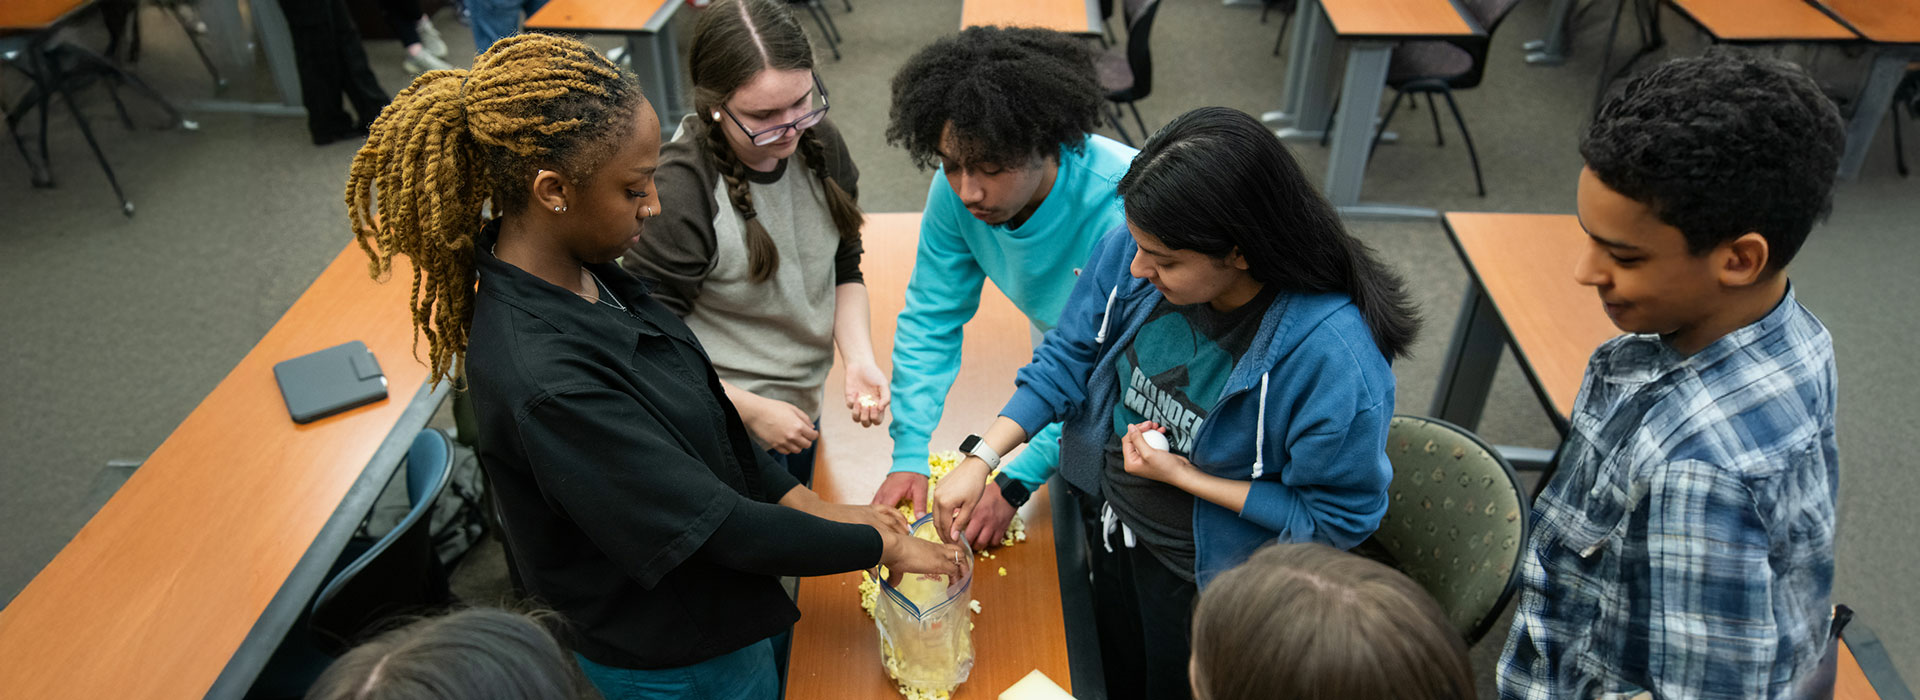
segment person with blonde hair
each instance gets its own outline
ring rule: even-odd
[[[697,339],[640,281],[612,263],[640,240],[659,205],[653,186],[660,145],[660,123],[631,75],[577,40],[538,34],[504,38],[476,60],[474,70],[429,71],[393,99],[353,162],[346,192],[353,228],[377,275],[387,274],[397,254],[413,261],[413,320],[436,380],[462,377],[474,398],[480,459],[498,500],[509,564],[530,595],[557,611],[578,634],[572,643],[587,677],[609,698],[773,698],[778,691],[770,638],[789,627],[799,615],[778,577],[840,573],[884,564],[894,571],[958,575],[960,549],[915,539],[892,508],[827,504],[755,448]]]
[[[1288,700],[1296,698],[1396,698],[1400,700],[1472,700],[1477,696],[1464,642],[1435,601],[1407,575],[1378,562],[1318,543],[1283,543],[1262,548],[1245,563],[1220,575],[1200,596],[1193,618],[1190,675],[1195,700]]]

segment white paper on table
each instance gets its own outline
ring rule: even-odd
[[[1073,700],[1073,697],[1039,670],[1034,670],[998,696],[998,700]]]

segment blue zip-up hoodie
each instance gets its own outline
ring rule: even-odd
[[[1315,541],[1349,549],[1374,533],[1386,509],[1391,470],[1384,448],[1394,407],[1395,379],[1355,304],[1343,293],[1290,294],[1270,305],[1248,350],[1235,365],[1221,394],[1195,437],[1190,461],[1209,475],[1254,482],[1241,514],[1196,497],[1192,527],[1197,548],[1195,579],[1204,587],[1215,575],[1247,559],[1259,546],[1272,541]],[[1112,433],[1112,411],[1120,392],[1114,363],[1162,297],[1147,280],[1132,278],[1128,268],[1138,248],[1123,225],[1098,243],[1059,320],[1028,365],[1017,373],[1017,391],[1001,413],[1030,433],[1055,420],[1063,422],[1059,471],[1065,479],[1083,492],[1100,493],[1104,443]]]

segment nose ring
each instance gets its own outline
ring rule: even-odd
[[[646,216],[652,216],[653,212],[651,206],[643,206],[643,211]]]

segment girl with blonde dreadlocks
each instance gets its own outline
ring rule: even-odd
[[[824,389],[836,345],[847,364],[844,401],[854,420],[864,426],[878,425],[890,404],[887,384],[872,351],[867,290],[860,272],[862,215],[855,201],[858,172],[838,131],[827,118],[827,90],[813,70],[814,58],[807,36],[784,2],[773,0],[722,0],[704,10],[694,31],[689,58],[695,108],[663,150],[657,182],[666,213],[623,261],[630,270],[660,283],[660,300],[681,316],[707,346],[723,383],[755,439],[804,483],[810,482]]]
[[[897,571],[958,574],[959,549],[917,540],[890,509],[826,504],[755,448],[688,327],[613,261],[639,240],[659,204],[652,187],[660,140],[658,119],[630,76],[579,42],[541,34],[505,38],[477,59],[473,71],[432,71],[416,79],[380,116],[353,164],[347,190],[353,228],[379,276],[398,254],[412,259],[415,327],[426,339],[436,380],[464,373],[478,415],[480,459],[498,498],[509,563],[528,592],[562,614],[577,633],[571,643],[586,674],[608,698],[773,698],[777,682],[769,638],[790,626],[799,614],[777,581],[780,575],[823,575],[885,564]]]

